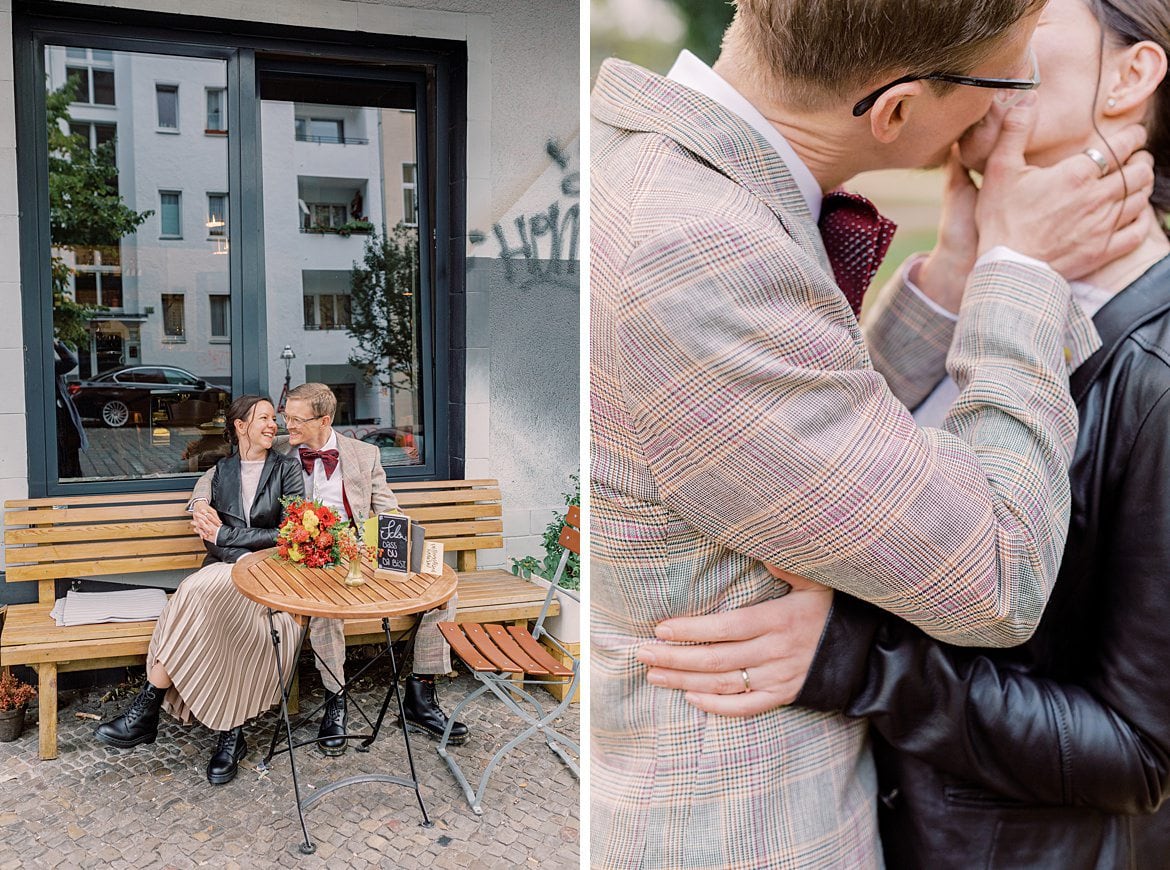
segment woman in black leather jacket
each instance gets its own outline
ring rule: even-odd
[[[209,763],[206,777],[212,785],[227,783],[236,776],[239,760],[248,752],[242,733],[243,722],[269,708],[277,700],[267,609],[239,594],[231,580],[231,564],[247,553],[274,546],[283,511],[280,498],[305,494],[299,463],[270,449],[277,431],[275,410],[269,398],[244,395],[233,402],[227,413],[225,435],[236,451],[217,462],[210,502],[217,516],[193,522],[209,553],[201,570],[184,579],[160,616],[147,653],[147,684],[122,715],[97,727],[95,735],[100,742],[123,749],[156,740],[161,707],[186,724],[193,718],[220,732],[218,746]],[[275,623],[288,642],[280,644],[284,673],[291,669],[295,652],[295,621],[287,614],[276,614]]]

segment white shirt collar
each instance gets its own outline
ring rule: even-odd
[[[807,204],[814,221],[819,219],[823,194],[819,184],[806,165],[779,131],[742,95],[710,67],[690,52],[684,49],[667,75],[669,79],[701,93],[741,118],[760,134],[774,149],[786,164]]]

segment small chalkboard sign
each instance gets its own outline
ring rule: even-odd
[[[411,568],[411,523],[408,516],[396,514],[378,514],[378,529],[376,570],[395,574],[408,575]]]

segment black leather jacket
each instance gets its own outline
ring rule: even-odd
[[[871,719],[879,776],[882,839],[889,868],[1056,868],[1060,870],[1170,867],[1170,805],[1158,811],[1170,790],[1170,256],[1108,302],[1094,318],[1105,345],[1075,372],[1071,383],[1081,427],[1071,472],[1072,511],[1069,535],[1057,583],[1035,636],[1021,647],[1003,650],[964,650],[934,641],[903,621],[839,593],[814,663],[797,704]]]
[[[283,511],[279,498],[304,495],[303,477],[297,460],[270,450],[267,455],[250,513],[250,525],[243,515],[240,459],[237,453],[217,461],[209,505],[216,509],[223,525],[215,543],[204,542],[209,554],[204,561],[204,565],[219,562],[233,563],[248,553],[274,546]]]

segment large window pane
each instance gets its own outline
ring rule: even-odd
[[[78,362],[61,373],[82,422],[89,446],[57,457],[62,480],[118,480],[200,472],[223,454],[222,414],[231,400],[230,289],[227,226],[228,181],[226,137],[179,130],[178,95],[181,88],[210,94],[226,87],[226,63],[221,60],[80,48],[47,47],[50,224],[56,275],[65,289],[54,309],[54,330],[74,350]],[[61,406],[55,420],[58,442],[70,445],[71,415]],[[208,222],[223,224],[198,233],[194,223],[207,194]],[[183,232],[183,191],[194,197],[188,233]],[[68,81],[77,89],[71,103],[51,96]],[[124,99],[115,101],[115,83],[124,85]],[[160,127],[177,135],[158,136]],[[71,361],[61,356],[59,371]]]
[[[262,127],[268,329],[272,394],[280,395],[284,369],[275,355],[287,343],[296,355],[288,371],[292,385],[310,380],[331,386],[339,399],[336,427],[342,432],[379,446],[384,466],[419,466],[428,463],[428,433],[424,421],[427,367],[422,365],[423,319],[419,254],[417,154],[413,86],[380,89],[385,105],[347,103],[355,87],[323,84],[305,86],[318,96],[327,92],[337,101],[326,104],[294,101],[305,88],[290,88],[288,99],[263,99],[261,111]]]

